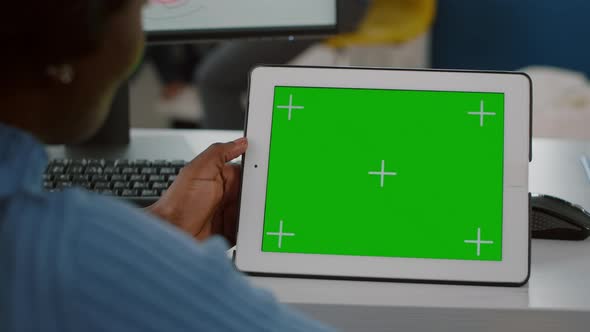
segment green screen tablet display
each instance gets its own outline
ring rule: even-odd
[[[266,252],[460,260],[502,261],[504,113],[504,94],[496,93],[382,90],[327,88],[275,87],[262,250]]]

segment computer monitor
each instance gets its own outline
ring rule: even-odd
[[[144,29],[147,35],[148,44],[165,43],[181,43],[240,38],[284,37],[289,38],[308,36],[329,35],[339,31],[339,18],[344,1],[354,0],[149,0],[144,10]],[[130,140],[129,99],[129,87],[126,83],[116,95],[110,115],[105,124],[98,134],[83,145],[85,146],[126,145]]]
[[[322,34],[329,34],[337,32],[338,4],[336,0],[150,0],[144,11],[144,28],[148,35],[149,41],[153,42],[164,41],[195,40],[229,38]]]

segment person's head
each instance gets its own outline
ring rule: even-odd
[[[130,74],[140,59],[145,44],[141,23],[141,9],[146,0],[39,0],[35,1],[7,1],[0,12],[0,87],[0,121],[29,131],[46,143],[74,143],[89,137],[96,132],[106,118],[112,98],[117,88]]]

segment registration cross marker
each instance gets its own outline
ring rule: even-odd
[[[291,93],[289,100],[289,105],[283,106],[277,106],[278,109],[287,109],[288,111],[288,120],[291,121],[292,117],[292,111],[295,110],[300,110],[304,109],[304,106],[294,106],[293,103],[293,96]]]
[[[288,237],[292,237],[296,235],[293,233],[289,233],[283,232],[283,225],[284,223],[282,219],[280,222],[280,225],[279,232],[267,232],[266,234],[270,236],[278,236],[278,248],[281,249],[282,247],[282,241],[283,237],[287,236]]]
[[[469,115],[475,115],[480,117],[480,127],[484,127],[484,124],[485,116],[494,116],[498,115],[494,112],[485,112],[485,105],[483,99],[480,104],[480,111],[478,112],[468,112]]]
[[[477,246],[477,256],[480,257],[481,251],[481,245],[484,244],[491,245],[495,243],[492,241],[481,240],[481,228],[478,228],[478,231],[477,240],[465,240],[464,243],[471,244],[476,244]]]

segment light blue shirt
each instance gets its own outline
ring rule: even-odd
[[[144,332],[251,331],[323,331],[323,327],[280,304],[267,292],[251,287],[246,279],[235,270],[225,253],[227,247],[223,239],[213,239],[203,245],[165,223],[122,203],[78,190],[71,190],[61,193],[46,193],[41,190],[42,176],[47,160],[43,147],[29,135],[0,124],[0,332],[42,331],[47,332],[140,331]]]

